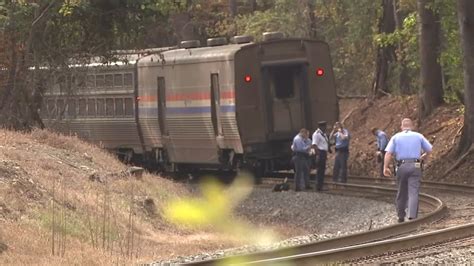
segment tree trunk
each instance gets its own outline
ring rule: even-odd
[[[464,90],[465,112],[464,127],[460,143],[457,151],[461,154],[469,150],[474,142],[474,1],[470,0],[458,0],[458,19],[460,27],[461,44],[462,46],[464,63],[463,61],[464,75]]]
[[[399,74],[399,84],[400,94],[407,95],[411,93],[409,76],[408,75],[408,70],[405,63],[405,58],[403,52],[404,46],[402,42],[398,42],[397,48],[399,51],[397,58],[398,65],[400,73]],[[402,14],[399,8],[399,0],[393,0],[393,7],[395,23],[397,30],[402,30],[403,26],[403,21],[407,14]]]
[[[235,17],[237,14],[237,0],[229,0],[229,12],[232,17]]]
[[[434,0],[418,0],[418,10],[420,21],[420,44],[421,66],[421,85],[420,98],[419,118],[422,119],[431,114],[433,110],[444,102],[443,97],[442,74],[440,65],[438,61],[440,52],[440,22],[438,16],[436,15],[428,4],[433,4]]]
[[[4,127],[24,130],[28,130],[35,126],[44,127],[38,112],[42,100],[37,97],[32,97],[32,92],[41,94],[41,88],[45,87],[41,84],[36,84],[32,85],[28,83],[29,77],[34,70],[30,70],[32,58],[34,51],[35,38],[39,37],[46,26],[45,22],[48,18],[50,9],[55,5],[54,1],[50,3],[46,3],[38,8],[31,24],[27,39],[22,41],[17,36],[16,28],[17,26],[14,14],[15,6],[14,2],[10,8],[10,25],[5,31],[10,48],[10,56],[8,64],[8,76],[6,84],[2,89],[3,93],[0,100],[0,122]],[[31,88],[36,85],[39,87]]]
[[[253,12],[255,12],[257,8],[257,1],[255,0],[249,0],[250,11]]]
[[[383,92],[388,92],[387,79],[388,79],[389,65],[395,58],[395,47],[391,46],[386,46],[378,48],[376,63],[376,68],[373,87],[373,93],[374,97],[382,96]],[[379,33],[393,33],[395,30],[395,25],[394,8],[392,0],[382,0],[383,15],[379,20]]]
[[[306,0],[306,7],[305,7],[308,17],[308,26],[309,28],[308,33],[308,37],[312,39],[316,39],[317,37],[317,27],[316,18],[314,14],[315,7],[314,4],[312,0]]]

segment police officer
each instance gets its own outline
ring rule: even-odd
[[[313,133],[312,138],[312,146],[315,151],[317,157],[316,164],[317,172],[316,179],[317,183],[316,190],[321,191],[323,187],[325,170],[326,168],[327,154],[329,150],[329,141],[328,137],[325,132],[327,125],[326,121],[319,121],[318,124],[318,129]]]
[[[385,132],[377,128],[372,128],[372,134],[374,134],[376,138],[377,148],[376,156],[377,158],[377,162],[380,163],[379,174],[381,175],[378,177],[383,177],[384,175],[383,173],[384,165],[385,149],[388,143],[388,138]]]
[[[386,152],[384,164],[384,175],[389,176],[392,174],[389,165],[394,155],[396,159],[396,173],[398,188],[396,202],[398,217],[398,222],[404,222],[406,214],[406,209],[408,206],[408,219],[413,219],[417,218],[418,210],[418,200],[420,184],[422,173],[422,165],[427,159],[432,150],[432,146],[426,138],[420,133],[412,131],[413,127],[412,119],[404,118],[401,124],[401,131],[393,136],[390,140],[385,150]]]
[[[294,137],[293,142],[291,147],[294,153],[293,160],[294,165],[295,169],[294,175],[295,183],[295,191],[299,191],[303,190],[307,186],[309,186],[309,174],[310,172],[309,157],[311,146],[311,141],[309,138],[309,131],[303,127],[298,134]]]
[[[336,122],[332,131],[330,135],[330,138],[335,140],[335,146],[336,154],[334,167],[333,172],[333,181],[336,182],[341,181],[339,182],[346,183],[347,181],[347,163],[349,155],[349,149],[350,135],[348,130],[344,128],[342,122]]]

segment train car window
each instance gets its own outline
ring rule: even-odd
[[[56,116],[56,109],[57,111],[56,107],[55,100],[51,99],[49,100],[47,100],[47,108],[49,116],[52,117]]]
[[[121,74],[115,74],[114,77],[114,86],[117,87],[122,87],[123,85],[123,75]]]
[[[101,117],[105,116],[105,100],[103,98],[99,98],[98,100],[97,98],[97,116]]]
[[[112,74],[108,74],[106,75],[105,76],[105,86],[108,87],[113,87],[114,85],[114,81],[113,76]]]
[[[62,75],[58,77],[57,76],[56,83],[57,87],[58,85],[57,89],[59,89],[61,91],[65,89],[66,85],[66,77]]]
[[[63,99],[58,99],[56,103],[58,111],[58,117],[60,118],[64,117],[65,109],[65,103]]]
[[[68,75],[66,81],[67,79],[66,89],[65,87],[66,91],[70,91],[73,86],[76,86],[77,88],[76,77],[74,76]]]
[[[129,117],[134,115],[134,109],[133,102],[133,98],[125,98],[124,102],[125,106],[125,116]]]
[[[40,112],[42,118],[47,118],[48,116],[48,108],[47,101],[44,99],[43,99],[41,107]]]
[[[87,106],[86,99],[79,99],[78,103],[79,109],[78,115],[82,117],[85,117],[87,114]]]
[[[297,73],[298,67],[292,66],[280,66],[278,67],[274,67],[270,68],[271,85],[273,88],[275,98],[280,99],[294,98],[295,94],[295,80]]]
[[[112,98],[107,98],[106,101],[106,116],[114,116],[115,111],[114,110],[114,99]]]
[[[87,102],[87,113],[89,117],[94,117],[96,114],[96,103],[95,99],[88,99]]]
[[[105,79],[104,75],[96,75],[96,86],[99,87],[104,87],[105,83]]]
[[[116,98],[115,101],[115,115],[118,117],[123,117],[124,113],[124,103],[122,98]]]
[[[67,113],[69,118],[75,118],[76,116],[76,101],[73,99],[69,99],[67,102]]]
[[[83,90],[87,88],[86,85],[86,78],[85,76],[80,74],[80,76],[79,74],[76,78],[75,77],[76,85],[79,89]]]
[[[90,88],[94,88],[95,86],[95,75],[87,75],[87,87]]]
[[[125,73],[124,76],[124,86],[133,86],[133,77],[132,73]]]

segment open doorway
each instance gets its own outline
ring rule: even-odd
[[[268,66],[263,69],[264,75],[264,85],[266,96],[266,105],[268,117],[269,133],[270,137],[274,139],[281,139],[290,137],[301,128],[305,126],[307,118],[305,108],[308,98],[307,66],[303,64],[297,64],[295,65],[284,65]]]

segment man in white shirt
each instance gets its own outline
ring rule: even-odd
[[[323,187],[325,171],[326,168],[327,154],[329,150],[329,140],[326,134],[327,122],[325,121],[319,121],[318,124],[318,129],[313,133],[312,138],[312,146],[315,151],[317,158],[318,158],[316,163],[317,173],[316,177],[317,183],[316,190],[321,191]]]

